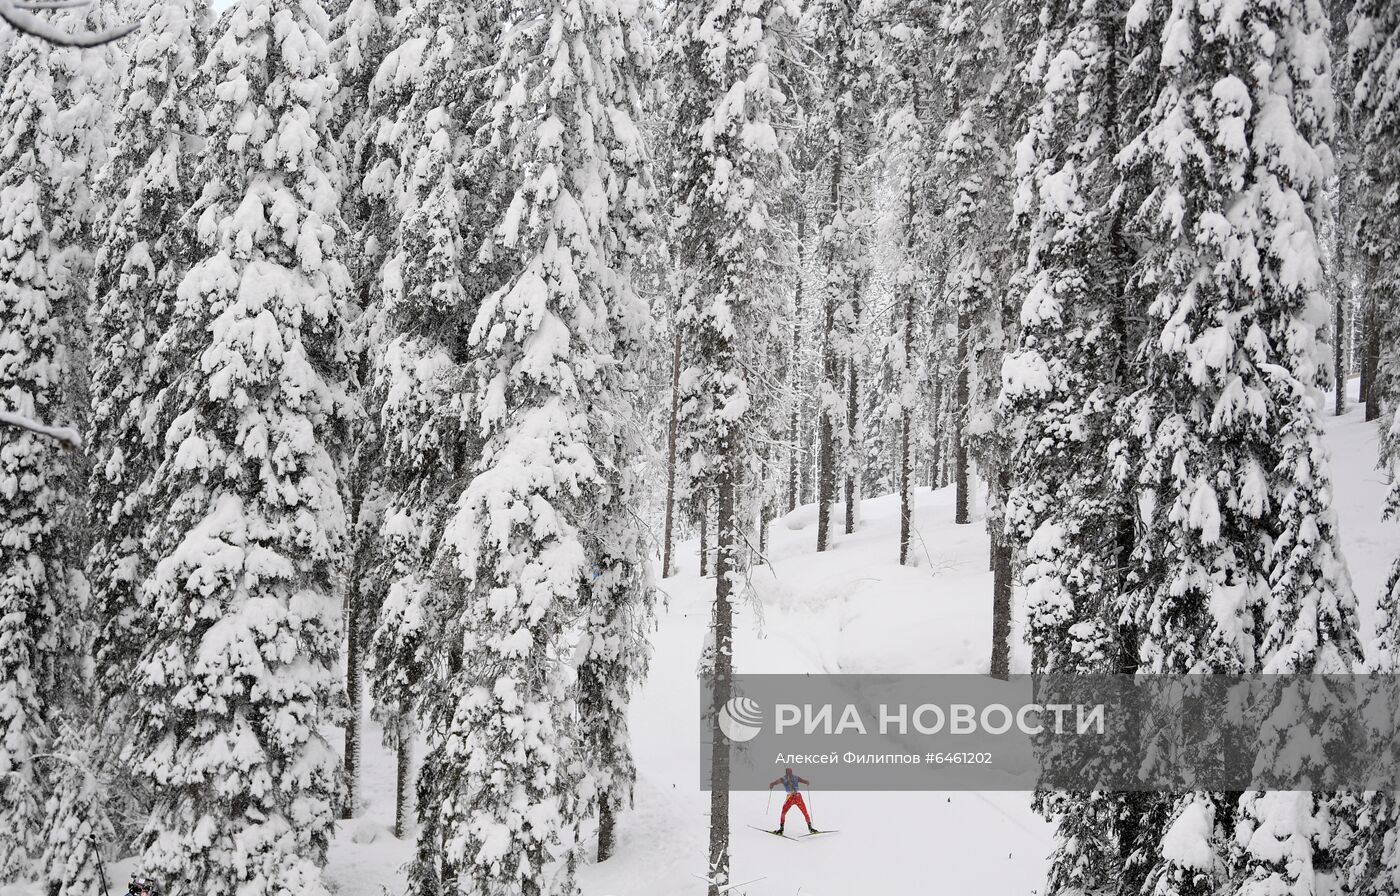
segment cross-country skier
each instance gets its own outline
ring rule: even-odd
[[[786,814],[794,805],[800,810],[806,820],[809,832],[814,834],[819,832],[812,825],[811,819],[800,792],[799,784],[811,784],[808,780],[795,775],[792,768],[788,767],[782,777],[771,782],[769,786],[769,790],[781,783],[788,794],[781,810],[779,828],[772,832],[781,836],[784,831]]]
[[[152,878],[140,875],[134,875],[131,880],[128,887],[128,896],[161,896],[161,890],[158,883]]]

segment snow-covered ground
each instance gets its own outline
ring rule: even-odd
[[[751,595],[736,616],[736,667],[746,673],[908,672],[983,673],[988,668],[990,609],[987,539],[978,519],[968,526],[954,526],[951,489],[917,494],[918,566],[902,569],[897,563],[898,501],[889,495],[863,501],[858,533],[840,537],[833,551],[815,554],[815,508],[806,506],[772,524],[769,567],[753,568]],[[773,825],[780,800],[744,791],[732,796],[733,880],[761,879],[736,891],[757,896],[854,896],[894,893],[1033,895],[1042,888],[1053,828],[1031,811],[1028,793],[823,792],[815,775],[811,806],[816,825],[841,831],[819,841],[792,842],[750,830],[747,825]],[[666,597],[655,636],[651,673],[631,708],[638,773],[635,808],[620,818],[616,856],[602,864],[588,864],[579,875],[585,896],[656,896],[702,894],[708,823],[708,794],[699,789],[696,666],[704,639],[714,579],[699,579],[695,543],[681,545],[678,575],[663,581]],[[1377,431],[1354,403],[1346,416],[1326,418],[1342,537],[1367,636],[1374,630],[1374,609],[1392,559],[1400,548],[1400,526],[1379,521],[1385,482],[1375,468]],[[379,896],[404,892],[402,867],[412,854],[412,841],[392,838],[393,763],[370,726],[362,787],[367,805],[358,819],[340,823],[325,876],[341,896]],[[1025,671],[1027,655],[1014,631],[1013,670]],[[131,868],[125,861],[109,871],[117,879]]]
[[[990,637],[988,543],[980,522],[954,527],[951,489],[918,493],[919,567],[901,568],[897,563],[898,499],[891,495],[864,501],[860,529],[826,554],[815,554],[815,507],[803,507],[775,523],[770,533],[772,568],[758,567],[752,573],[753,596],[736,616],[736,669],[746,673],[915,672],[986,672]],[[775,825],[780,799],[743,791],[731,795],[733,880],[765,879],[742,889],[743,893],[815,896],[931,892],[950,893],[1033,893],[1040,885],[1052,830],[1030,811],[1028,796],[1012,793],[822,792],[819,773],[813,773],[812,810],[815,825],[841,831],[820,841],[792,842],[751,830],[746,825]],[[692,875],[703,872],[708,830],[708,794],[699,790],[696,664],[705,633],[714,579],[698,579],[694,545],[689,545],[679,575],[664,582],[670,600],[657,633],[652,675],[634,703],[632,719],[639,772],[635,809],[621,819],[618,855],[606,863],[585,868],[581,881],[588,896],[705,893],[704,884]]]
[[[1359,603],[1363,638],[1369,643],[1375,633],[1375,610],[1395,558],[1400,551],[1400,522],[1382,522],[1381,511],[1387,487],[1383,472],[1376,468],[1378,449],[1377,421],[1366,422],[1357,398],[1358,383],[1354,378],[1350,383],[1350,400],[1342,417],[1331,416],[1331,406],[1326,417],[1326,442],[1331,455],[1334,484],[1334,505],[1338,513],[1341,544]]]

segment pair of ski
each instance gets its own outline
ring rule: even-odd
[[[806,839],[837,833],[837,830],[821,830],[795,836],[780,832],[751,825],[747,825],[754,829],[774,836],[778,836],[796,842],[801,842]]]

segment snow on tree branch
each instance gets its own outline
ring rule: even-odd
[[[99,46],[121,39],[137,29],[137,22],[102,30],[68,33],[35,14],[43,10],[62,10],[80,8],[89,4],[92,0],[30,0],[24,3],[17,0],[0,0],[0,17],[17,31],[57,46],[88,48]]]
[[[82,447],[82,442],[78,432],[71,428],[50,426],[16,413],[0,410],[0,425],[6,425],[20,428],[58,440],[67,447],[78,449]]]

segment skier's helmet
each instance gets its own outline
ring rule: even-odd
[[[133,896],[161,896],[161,891],[159,885],[155,879],[145,876],[137,875],[132,878],[128,887],[128,895]]]

